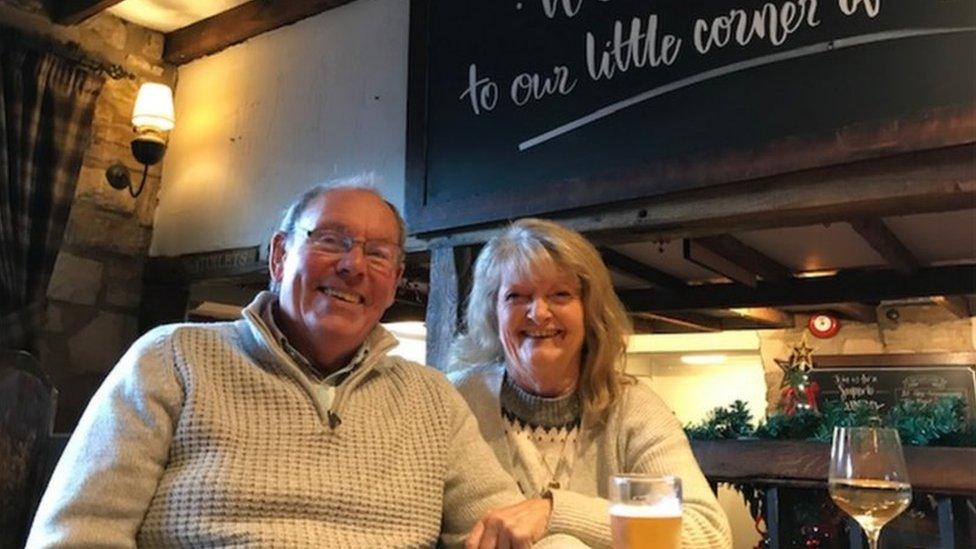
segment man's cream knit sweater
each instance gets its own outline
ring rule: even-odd
[[[432,546],[443,531],[443,540],[456,544],[488,509],[522,500],[513,481],[505,474],[478,433],[476,422],[462,399],[441,374],[433,369],[385,355],[396,341],[379,326],[368,338],[363,360],[339,386],[330,409],[322,409],[306,376],[296,375],[296,365],[272,337],[259,312],[275,296],[263,292],[238,322],[203,325],[171,325],[150,331],[127,352],[91,402],[66,449],[43,498],[27,546],[236,546],[401,547]]]

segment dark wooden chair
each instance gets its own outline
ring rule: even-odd
[[[0,549],[22,547],[42,491],[58,458],[52,451],[52,430],[58,391],[51,386],[36,360],[26,352],[2,350],[0,354]],[[63,442],[57,441],[60,445],[56,452],[63,448]]]

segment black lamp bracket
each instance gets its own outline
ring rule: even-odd
[[[143,172],[138,188],[134,189],[130,177],[128,168],[120,162],[113,163],[106,171],[106,179],[112,187],[118,190],[127,189],[133,198],[137,198],[143,190],[148,174],[148,168],[161,160],[166,150],[166,142],[161,133],[149,130],[142,133],[131,142],[131,150],[136,160],[143,164]]]

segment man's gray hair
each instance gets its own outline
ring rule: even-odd
[[[371,173],[364,173],[319,184],[309,189],[296,198],[285,211],[276,232],[285,234],[289,243],[290,243],[295,233],[295,228],[299,219],[310,203],[329,192],[346,190],[366,192],[372,194],[381,200],[387,205],[394,216],[398,227],[398,244],[401,250],[405,248],[406,236],[406,224],[398,209],[384,197],[377,187],[381,180]],[[273,278],[268,285],[270,290],[277,293],[279,285]]]

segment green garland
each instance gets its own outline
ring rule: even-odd
[[[967,423],[964,402],[958,398],[944,398],[934,402],[902,401],[883,414],[872,403],[858,403],[848,410],[838,401],[824,402],[819,411],[799,410],[790,416],[780,411],[771,415],[755,429],[751,428],[752,417],[745,402],[737,400],[727,407],[718,407],[712,410],[704,421],[684,427],[688,437],[694,440],[717,440],[746,438],[830,441],[834,426],[861,426],[880,425],[897,429],[904,444],[916,446],[976,446],[976,425]]]

